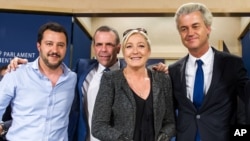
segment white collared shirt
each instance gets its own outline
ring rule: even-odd
[[[84,88],[83,90],[84,98],[88,101],[84,101],[88,104],[84,105],[85,109],[88,120],[89,129],[91,132],[92,113],[93,115],[94,106],[97,94],[99,89],[101,78],[103,74],[103,72],[105,68],[103,65],[99,64],[98,63],[98,67],[91,70],[87,76],[86,78],[86,82],[87,80],[89,84],[87,87],[85,80],[83,84]],[[120,63],[118,60],[114,65],[109,68],[112,72],[112,70],[116,70],[120,69]],[[100,141],[91,135],[91,133],[90,137],[87,137],[87,141]]]
[[[211,83],[213,67],[214,57],[214,53],[211,47],[210,47],[208,51],[202,56],[199,58],[197,58],[189,54],[189,57],[186,66],[185,74],[186,80],[186,86],[188,100],[189,98],[193,103],[193,93],[194,83],[197,66],[196,60],[201,59],[203,62],[202,69],[203,67],[204,77],[204,94],[206,95],[207,92]]]

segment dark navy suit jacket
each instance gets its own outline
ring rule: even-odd
[[[196,130],[199,129],[200,135],[202,141],[229,141],[230,125],[232,124],[236,124],[237,104],[237,95],[243,99],[244,99],[244,87],[248,79],[247,76],[246,70],[244,67],[242,59],[236,56],[225,53],[218,51],[213,48],[214,54],[213,74],[212,75],[211,85],[210,86],[202,104],[199,110],[197,110],[191,101],[187,97],[186,84],[185,71],[186,67],[186,63],[188,59],[188,55],[175,63],[169,66],[169,72],[172,79],[172,82],[178,113],[176,124],[177,124],[177,141],[193,141],[195,138]]]
[[[70,113],[69,118],[69,124],[68,131],[69,141],[85,141],[86,139],[87,134],[88,130],[88,125],[85,113],[83,99],[83,93],[81,88],[82,88],[83,83],[86,78],[87,74],[94,68],[98,65],[98,64],[97,60],[92,59],[79,59],[77,63],[75,68],[72,70],[77,73],[77,82],[75,92],[75,96]]]
[[[250,80],[248,80],[248,81],[245,88],[245,93],[247,98],[245,99],[247,100],[246,103],[246,124],[250,125]]]
[[[84,99],[82,89],[83,83],[87,76],[90,71],[94,68],[98,66],[98,61],[94,59],[79,59],[77,62],[76,67],[72,70],[77,73],[77,83],[75,91],[75,97],[72,106],[69,118],[69,124],[68,131],[69,141],[85,141],[88,133],[88,124],[85,112],[83,100]],[[124,66],[124,62],[120,62],[120,67],[122,67]]]

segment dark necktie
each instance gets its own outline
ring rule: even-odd
[[[196,108],[199,109],[203,101],[204,95],[203,89],[204,83],[204,76],[202,66],[203,63],[202,60],[197,60],[196,62],[198,66],[196,72],[195,80],[194,85],[193,98],[193,102]]]
[[[109,68],[105,68],[103,71],[103,72],[107,72],[111,70]]]
[[[202,66],[203,63],[202,60],[197,60],[196,62],[198,66],[196,72],[195,80],[194,84],[193,101],[194,104],[197,109],[199,109],[203,101],[204,95],[203,91],[204,81],[204,76]],[[200,135],[198,129],[197,127],[197,129],[195,141],[200,141]]]

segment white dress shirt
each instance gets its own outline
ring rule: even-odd
[[[85,107],[86,113],[88,120],[89,130],[91,133],[91,126],[92,116],[94,108],[94,106],[96,98],[98,92],[101,79],[103,72],[105,68],[103,65],[99,64],[98,63],[98,67],[91,70],[87,76],[86,79],[83,84],[83,94],[85,94],[84,96],[86,105],[84,105]],[[109,68],[112,72],[112,70],[116,70],[120,69],[120,63],[118,60],[114,65]],[[92,133],[91,135],[87,137],[87,141],[99,141],[99,140],[92,136]]]
[[[189,57],[186,66],[185,74],[186,80],[186,86],[188,100],[189,98],[193,103],[193,93],[194,83],[197,66],[196,60],[201,59],[203,62],[202,69],[203,67],[204,77],[204,94],[206,95],[207,92],[211,83],[213,67],[214,57],[214,53],[211,47],[210,47],[208,51],[202,56],[199,58],[197,58],[189,54]]]

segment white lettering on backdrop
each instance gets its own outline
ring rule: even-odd
[[[37,53],[34,53],[30,52],[32,53],[26,52],[15,52],[1,51],[0,49],[0,63],[9,63],[11,59],[14,59],[12,58],[17,57],[29,59],[34,59],[36,54]]]

